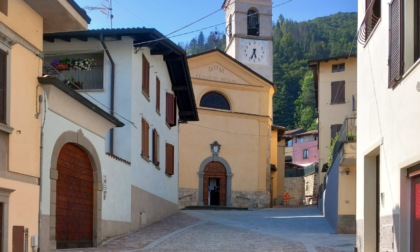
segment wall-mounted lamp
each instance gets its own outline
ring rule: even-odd
[[[210,145],[212,154],[217,156],[219,154],[221,146],[217,141],[215,141],[211,144]]]
[[[340,174],[345,175],[343,174],[349,175],[350,173],[350,168],[346,167],[347,168],[343,168],[340,172]]]

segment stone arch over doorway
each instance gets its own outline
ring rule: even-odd
[[[201,163],[198,174],[199,178],[199,185],[198,200],[197,205],[199,206],[203,206],[204,204],[204,200],[203,196],[204,192],[204,186],[205,170],[207,166],[211,163],[215,162],[219,163],[224,166],[224,167],[226,171],[226,206],[231,206],[231,200],[232,190],[231,186],[232,178],[233,174],[232,174],[230,166],[228,162],[222,158],[217,155],[213,155],[213,156],[207,158]]]
[[[92,221],[91,222],[92,227],[83,231],[84,232],[91,232],[90,240],[85,243],[72,243],[64,246],[76,247],[89,245],[90,246],[97,246],[100,239],[100,223],[102,204],[101,198],[102,192],[102,173],[101,173],[99,157],[93,144],[84,136],[81,130],[77,132],[64,132],[57,140],[54,146],[51,158],[51,162],[50,177],[51,181],[50,192],[51,197],[50,202],[50,249],[56,249],[58,244],[61,248],[63,245],[56,242],[61,237],[57,237],[57,232],[60,232],[58,225],[61,217],[57,217],[57,214],[64,214],[57,212],[57,206],[66,196],[61,193],[58,187],[58,180],[59,176],[65,176],[66,171],[62,172],[62,167],[59,168],[59,159],[64,158],[61,152],[63,149],[70,148],[78,156],[82,159],[85,159],[84,163],[88,164],[92,178],[87,178],[84,183],[91,187],[91,196],[86,196],[86,200],[91,200],[91,205],[92,209],[91,216]]]

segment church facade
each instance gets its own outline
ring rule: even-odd
[[[277,168],[283,162],[276,157],[277,139],[278,134],[284,131],[283,127],[273,127],[272,100],[275,90],[272,80],[272,54],[271,1],[236,0],[223,2],[223,7],[226,13],[227,29],[227,43],[226,53],[217,49],[188,57],[188,62],[200,121],[181,125],[180,130],[179,199],[180,208],[187,206],[267,207],[276,203],[278,179]]]

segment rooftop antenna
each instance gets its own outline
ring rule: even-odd
[[[110,18],[111,30],[113,27],[113,19],[114,17],[112,11],[112,0],[105,0],[99,5],[101,6],[88,6],[84,7],[84,9],[89,10],[98,10],[100,11],[109,18]]]

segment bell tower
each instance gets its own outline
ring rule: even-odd
[[[273,48],[272,25],[272,0],[225,0],[223,6],[226,16],[226,53],[247,66],[268,80],[273,81]]]

